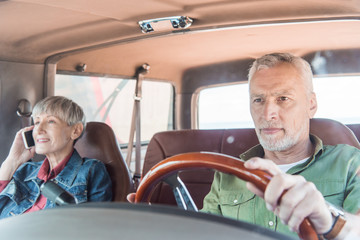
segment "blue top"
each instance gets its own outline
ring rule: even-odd
[[[68,162],[62,171],[54,178],[54,182],[74,196],[77,203],[104,201],[112,201],[112,191],[111,180],[107,172],[104,164],[97,159],[81,158],[77,151],[75,149]],[[29,161],[20,166],[14,174],[11,180],[5,188],[0,194],[0,218],[2,218],[22,214],[33,206],[40,194],[40,185],[44,182],[37,177],[43,161],[37,162]],[[44,209],[48,208],[52,208],[56,206],[53,202],[47,200]]]

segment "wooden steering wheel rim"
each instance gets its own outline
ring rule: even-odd
[[[186,153],[173,156],[166,159],[160,162],[150,169],[142,179],[136,193],[135,202],[149,202],[152,191],[157,184],[163,179],[182,170],[186,170],[204,168],[209,168],[217,170],[221,172],[232,174],[245,181],[251,182],[261,190],[264,192],[268,183],[272,177],[269,173],[259,170],[245,169],[243,160],[227,155],[218,153],[204,152],[193,152],[191,153]],[[312,240],[319,239],[309,220],[307,218],[301,223],[300,227],[299,238],[307,240]]]

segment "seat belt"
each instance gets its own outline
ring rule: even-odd
[[[137,189],[141,176],[141,108],[140,104],[142,97],[142,84],[144,76],[149,72],[150,67],[148,64],[144,63],[141,67],[137,69],[136,74],[136,81],[133,111],[131,125],[127,154],[126,161],[127,166],[130,168],[131,161],[134,142],[134,136],[136,132],[135,153],[135,170],[133,175],[133,179],[136,190]]]

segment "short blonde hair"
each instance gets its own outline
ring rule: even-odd
[[[34,107],[32,113],[33,118],[41,114],[41,113],[45,113],[53,115],[59,118],[65,122],[70,126],[81,122],[85,129],[86,120],[85,115],[81,107],[77,104],[71,100],[65,97],[61,96],[51,96],[43,99],[38,102]]]

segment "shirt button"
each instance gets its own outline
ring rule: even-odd
[[[239,201],[236,199],[232,202],[237,203]]]
[[[273,226],[274,224],[274,222],[272,221],[270,221],[268,222],[269,226]]]

